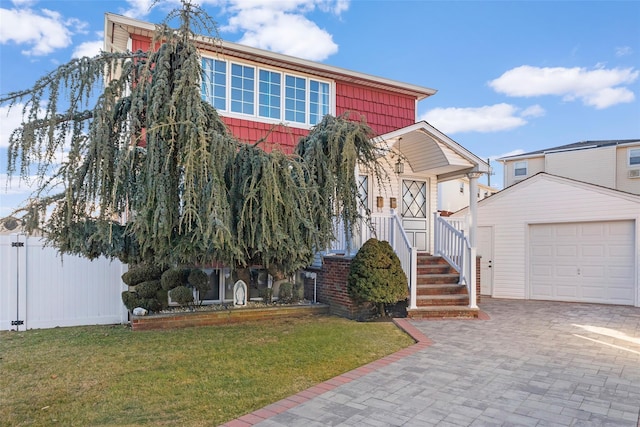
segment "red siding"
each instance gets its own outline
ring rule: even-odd
[[[384,134],[415,123],[415,98],[410,96],[356,85],[344,82],[336,81],[336,116],[348,111],[358,113],[363,116],[370,127],[378,134]],[[269,152],[276,147],[286,153],[292,152],[300,137],[307,134],[308,130],[264,123],[245,119],[222,117],[230,132],[242,142],[253,143],[262,138],[267,138],[260,146]],[[131,35],[133,52],[139,50],[147,51],[150,45],[150,39],[137,35]]]
[[[306,129],[292,128],[281,125],[275,125],[243,119],[224,117],[222,118],[230,132],[242,142],[253,144],[262,138],[266,140],[259,145],[266,151],[271,152],[275,147],[281,151],[288,154],[292,153],[295,146],[300,138],[308,133]]]
[[[148,38],[140,35],[131,35],[132,43],[132,52],[137,52],[135,51],[141,50],[144,52],[148,52],[151,42],[152,41]]]
[[[362,87],[342,82],[336,82],[336,114],[340,115],[347,111],[356,112],[364,116],[369,126],[378,134],[384,134],[415,123],[415,97],[369,88]]]

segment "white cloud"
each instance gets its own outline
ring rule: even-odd
[[[8,106],[0,106],[0,148],[6,148],[9,144],[9,139],[12,132],[22,124],[22,110],[24,106],[23,104],[17,104],[12,108],[10,110]]]
[[[536,117],[544,115],[544,110],[539,105],[535,105],[526,109],[521,112],[518,108],[512,105],[504,103],[479,107],[461,108],[454,107],[448,108],[436,108],[429,111],[421,117],[421,120],[425,120],[433,125],[440,130],[446,133],[477,132],[481,132],[485,133],[510,130],[524,125],[528,122],[522,117]]]
[[[222,27],[223,31],[244,33],[239,43],[290,55],[312,60],[322,60],[337,52],[338,46],[333,40],[332,35],[304,16],[317,8],[321,11],[339,15],[349,8],[349,0],[285,0],[281,1],[265,0],[236,0],[224,3],[224,10],[231,15],[228,24]]]
[[[521,149],[517,149],[504,153],[490,156],[489,158],[492,162],[499,158],[506,157],[514,156],[522,154],[526,153],[525,152],[525,150]]]
[[[520,113],[521,117],[539,117],[543,116],[547,113],[546,112],[541,106],[536,104],[523,110],[521,114]]]
[[[71,36],[76,32],[83,32],[87,24],[76,19],[64,19],[60,13],[46,9],[36,11],[29,9],[10,9],[0,8],[0,20],[2,24],[0,28],[0,44],[14,43],[20,45],[27,45],[31,47],[23,50],[22,54],[37,56],[47,55],[57,49],[64,48],[72,43]]]
[[[615,55],[618,57],[626,56],[631,54],[633,53],[633,49],[631,47],[627,46],[622,46],[624,47],[617,47],[615,50]]]
[[[488,83],[495,91],[514,97],[530,97],[548,95],[562,96],[563,101],[571,101],[579,99],[586,105],[602,109],[621,103],[632,102],[635,98],[634,93],[625,86],[632,84],[640,76],[640,71],[629,68],[622,69],[618,68],[606,69],[601,66],[592,70],[576,67],[572,68],[554,67],[534,67],[525,65],[509,70],[496,79]]]
[[[75,47],[74,52],[73,50],[72,58],[91,57],[98,55],[102,50],[104,45],[102,40],[98,40],[94,41],[90,41],[82,43]]]
[[[121,9],[120,13],[128,17],[135,18],[140,18],[144,17],[148,15],[155,0],[126,0],[130,7],[127,9]]]

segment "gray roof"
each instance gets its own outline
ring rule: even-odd
[[[596,148],[629,144],[631,143],[640,142],[640,139],[628,139],[624,140],[607,140],[585,141],[559,146],[539,150],[515,155],[502,157],[497,160],[508,160],[514,158],[528,157],[531,156],[548,153],[549,152],[566,151]]]

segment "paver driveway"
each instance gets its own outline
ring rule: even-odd
[[[432,345],[422,346],[420,350],[259,422],[258,426],[432,426],[621,426],[640,427],[640,308],[585,304],[484,299],[480,308],[490,316],[490,320],[450,320],[410,321],[412,325],[433,341]]]

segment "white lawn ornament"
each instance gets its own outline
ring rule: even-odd
[[[133,315],[139,316],[143,316],[147,315],[148,311],[145,309],[141,307],[137,307],[133,309]]]
[[[234,306],[246,306],[247,302],[247,287],[246,283],[242,280],[238,280],[235,284],[233,289],[234,301]]]

